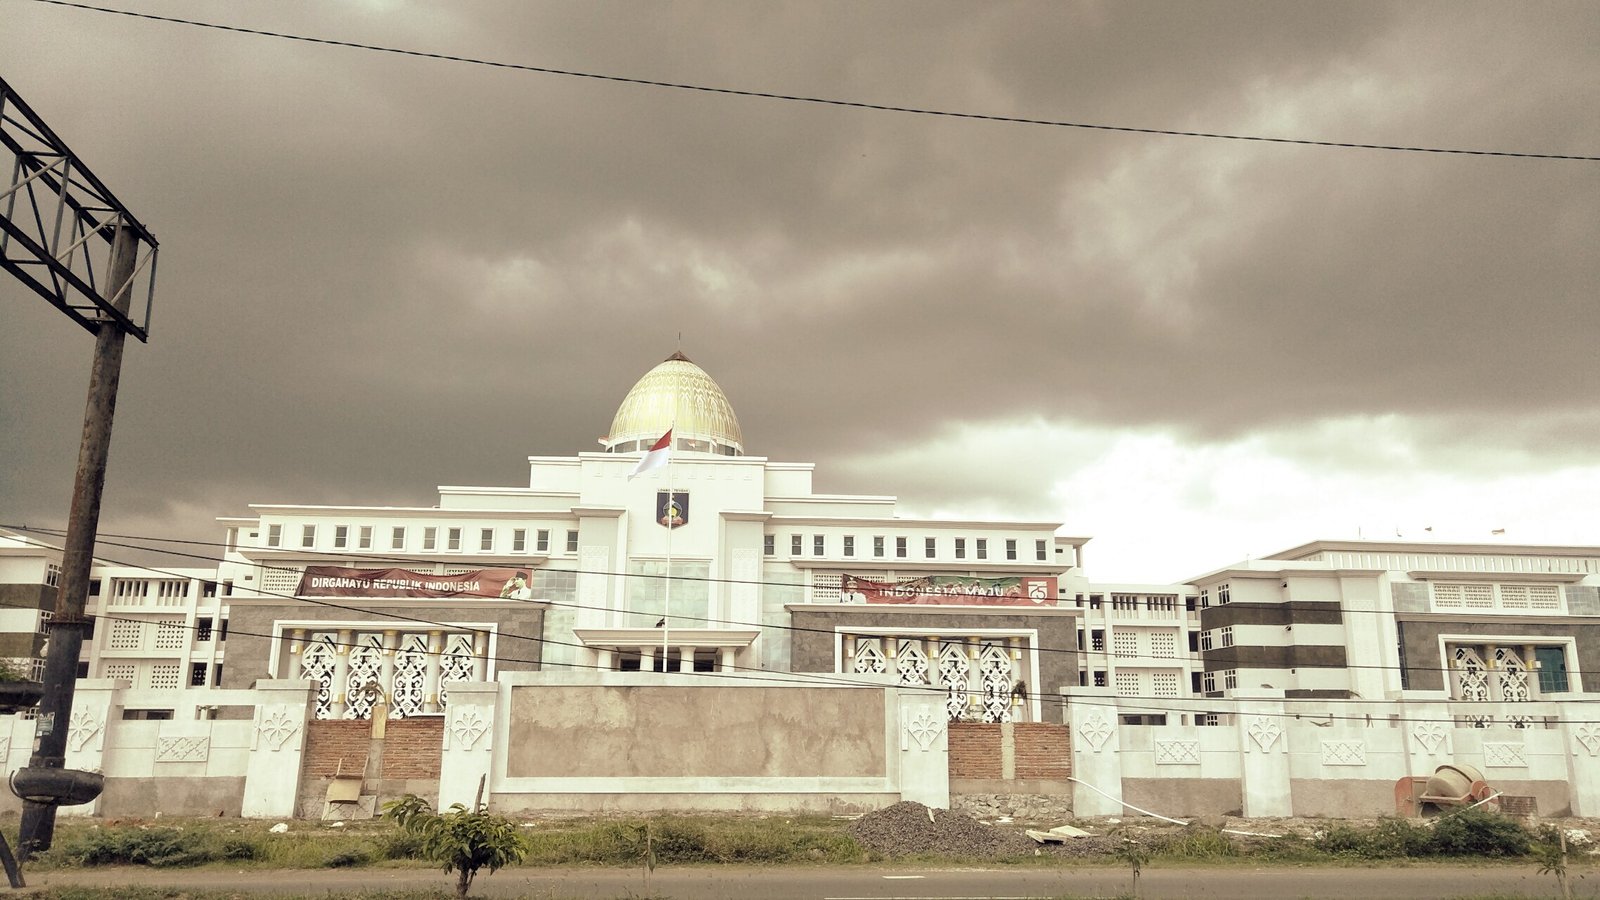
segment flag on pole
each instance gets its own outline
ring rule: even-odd
[[[670,426],[666,433],[652,445],[629,474],[628,479],[630,480],[639,475],[663,467],[669,462],[672,440],[672,430]]]

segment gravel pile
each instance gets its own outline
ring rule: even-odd
[[[981,823],[962,813],[945,810],[932,810],[919,803],[904,801],[862,816],[850,824],[848,831],[863,846],[887,856],[927,853],[983,857],[1033,854],[1037,845],[1023,834]]]

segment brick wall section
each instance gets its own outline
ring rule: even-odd
[[[1063,724],[1035,723],[1014,723],[1015,751],[1015,773],[1017,779],[1064,779],[1071,776],[1071,747],[1069,727]]]
[[[1070,731],[1067,725],[1043,723],[1013,723],[1015,778],[1030,780],[1061,780],[1071,776],[1071,752]],[[986,779],[1002,779],[1002,726],[997,723],[956,722],[949,725],[949,773],[951,778]]]
[[[381,778],[410,779],[436,779],[440,777],[444,723],[443,717],[391,720],[386,726],[381,773]]]
[[[332,776],[341,770],[344,775],[361,776],[365,771],[371,737],[371,723],[367,721],[314,720],[307,723],[306,747],[302,774],[307,777]]]
[[[949,776],[955,778],[998,779],[1002,777],[1000,724],[953,722],[948,725]]]

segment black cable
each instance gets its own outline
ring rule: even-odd
[[[1134,710],[1156,714],[1174,713],[1193,714],[1245,714],[1298,719],[1307,718],[1369,722],[1373,721],[1372,713],[1356,716],[1336,716],[1331,713],[1313,714],[1300,712],[1268,713],[1214,712],[1181,707],[1132,705],[1112,702],[1096,703],[1081,696],[1071,698],[1041,694],[1036,697],[1041,702],[1064,708],[1072,703],[1103,706],[1123,711]],[[533,637],[507,631],[490,631],[465,625],[434,622],[382,611],[345,606],[276,592],[257,591],[268,596],[291,601],[318,604],[370,615],[379,615],[473,633],[505,635],[539,643],[585,649],[585,645],[541,637]],[[852,673],[794,672],[781,673],[755,667],[734,666],[724,671],[732,671],[741,679],[790,683],[799,680],[857,687],[861,682],[849,678]],[[1395,705],[1461,702],[1448,700],[1416,699],[1307,698],[1299,700],[1287,699],[1297,702],[1342,702]],[[1139,695],[1116,695],[1122,699],[1202,703],[1209,706],[1227,703],[1238,704],[1260,701],[1243,698],[1219,698],[1201,697],[1179,698],[1146,697]],[[542,667],[548,665],[602,671],[616,671],[593,664],[573,663],[553,664],[543,660],[485,654],[485,658],[497,661],[514,661]],[[897,684],[898,688],[948,697],[952,692],[949,688],[931,684]],[[186,575],[104,558],[105,562],[139,568],[154,574],[187,579]],[[1457,719],[1427,719],[1387,716],[1382,721],[1457,723]],[[238,631],[232,632],[274,640],[284,639],[282,635],[265,635],[253,632]],[[982,690],[963,688],[955,692],[967,697],[982,696]],[[1532,701],[1558,703],[1600,702],[1596,700],[1573,699]],[[60,549],[25,538],[20,539],[33,546],[51,549]],[[1590,724],[1589,720],[1554,720],[1571,724]],[[124,619],[147,624],[159,624],[146,619]],[[360,646],[334,641],[334,646]],[[94,618],[116,619],[120,617],[98,615]],[[194,626],[164,623],[195,630]],[[316,630],[313,624],[304,630]]]
[[[623,578],[670,579],[677,581],[688,581],[765,586],[797,587],[787,582],[771,582],[696,576],[680,576],[569,569],[540,569],[530,566],[532,571],[569,572],[576,574],[596,574],[608,577]],[[679,613],[673,618],[713,625],[729,625],[753,628],[768,628],[782,631],[818,634],[832,637],[839,633],[838,629],[813,628],[791,624],[766,623],[696,616]],[[1421,673],[1434,672],[1448,673],[1454,671],[1451,666],[1388,665],[1348,663],[1337,667],[1299,665],[1282,667],[1250,666],[1246,668],[1299,668],[1322,669],[1329,668],[1371,671],[1391,671]],[[1117,657],[1107,643],[1100,650],[1039,645],[1031,648],[1040,653],[1060,653],[1077,654],[1085,657],[1092,670],[1095,655],[1104,656],[1106,666],[1119,659],[1138,659],[1138,657]],[[1240,662],[1239,654],[1221,654],[1226,648],[1217,648],[1199,653],[1186,651],[1182,656],[1144,658],[1176,661],[1185,660],[1202,664],[1209,662],[1224,664]],[[110,541],[100,541],[107,545],[211,562],[218,561],[216,557]],[[459,564],[459,559],[442,558],[438,559],[407,557],[392,557],[376,553],[360,557],[360,561],[412,563],[426,562],[446,565]],[[120,537],[130,539],[212,547],[224,545],[220,542],[162,538],[142,535],[108,535],[103,537]],[[279,598],[331,606],[347,610],[361,609],[293,595],[254,588],[258,593]],[[570,603],[547,599],[520,601],[576,610],[592,608],[579,603]],[[48,534],[63,534],[60,530],[30,527],[25,525],[0,525],[4,528]],[[554,639],[519,636],[527,640],[535,640],[562,646],[583,647]],[[1385,611],[1373,609],[1347,610],[1340,608],[1343,613],[1363,613],[1383,615],[1394,615]],[[456,596],[476,599],[515,599],[483,596],[462,592]],[[1176,627],[1186,631],[1187,621],[1181,623],[1157,624],[1154,627]],[[877,608],[883,611],[894,611],[900,609],[891,605]],[[254,563],[257,568],[272,568],[268,563]],[[502,568],[518,568],[515,563],[496,566]],[[881,628],[889,626],[865,625],[861,628]],[[1137,662],[1129,662],[1130,666],[1142,666]],[[36,546],[51,546],[30,541]],[[1242,602],[1234,605],[1249,606]],[[651,612],[638,615],[655,615]],[[1210,670],[1217,673],[1224,670]],[[1241,649],[1237,644],[1233,649]]]
[[[358,42],[308,36],[95,6],[66,0],[34,0],[36,2],[139,19],[295,41],[536,73],[688,91],[918,115],[1006,123],[1151,135],[1299,145],[1332,148],[1555,160],[1600,161],[1600,156],[1446,148],[1299,139],[1240,134],[1149,128],[942,110],[673,82],[488,60],[462,56],[373,45]]]

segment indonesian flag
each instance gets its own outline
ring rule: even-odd
[[[669,462],[671,452],[672,436],[672,431],[670,427],[667,432],[653,444],[640,460],[628,476],[628,480],[645,473],[663,467]]]

